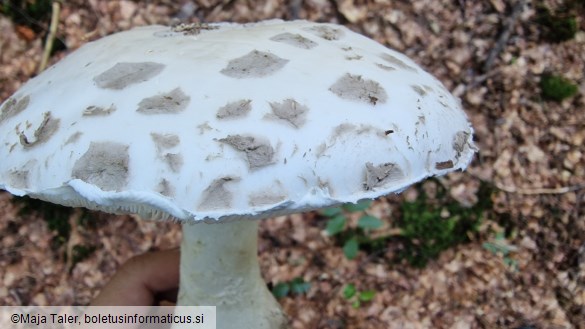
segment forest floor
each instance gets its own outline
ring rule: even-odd
[[[355,258],[349,259],[342,248],[345,238],[326,235],[328,218],[319,212],[268,219],[261,222],[259,252],[262,274],[271,288],[292,287],[297,293],[283,291],[279,300],[296,328],[585,328],[585,124],[585,10],[579,1],[509,1],[503,0],[469,1],[308,0],[302,1],[259,0],[140,1],[70,0],[62,4],[51,65],[88,41],[142,24],[167,24],[179,20],[191,22],[248,22],[276,18],[339,23],[408,55],[447,86],[460,99],[475,129],[475,141],[480,151],[468,170],[416,185],[403,193],[378,199],[364,212],[383,220],[386,238],[382,247],[360,250]],[[144,252],[178,247],[181,235],[178,223],[145,221],[133,216],[122,216],[47,208],[45,204],[19,200],[5,192],[0,192],[0,305],[87,305],[121,264],[133,256]],[[6,1],[0,3],[0,102],[5,100],[37,72],[50,22],[50,10],[34,11]],[[471,216],[476,225],[460,234],[466,236],[434,258],[417,263],[399,257],[405,250],[425,244],[421,239],[408,240],[399,221],[407,216],[433,216],[443,222],[459,214]],[[543,80],[558,75],[574,85],[564,98],[550,90]],[[355,228],[360,212],[349,214],[349,226]],[[51,2],[38,0],[27,2],[44,7]],[[356,287],[354,297],[348,287]]]

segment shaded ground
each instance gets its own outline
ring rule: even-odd
[[[481,151],[468,172],[453,175],[375,202],[367,212],[382,219],[389,230],[396,228],[404,200],[415,200],[420,191],[433,191],[438,183],[447,188],[452,198],[466,207],[477,204],[479,198],[490,198],[491,206],[483,211],[483,221],[469,243],[449,249],[421,269],[391,261],[405,246],[401,238],[391,239],[379,253],[360,252],[355,260],[348,260],[337,243],[325,234],[325,217],[315,213],[263,221],[260,234],[260,255],[263,275],[271,286],[300,277],[311,286],[307,293],[280,299],[295,328],[523,328],[585,328],[585,166],[583,142],[585,138],[585,17],[583,7],[562,8],[563,1],[522,1],[518,6],[503,0],[477,1],[392,1],[376,0],[236,1],[202,0],[191,6],[185,1],[67,1],[60,14],[58,37],[65,47],[50,58],[52,63],[89,40],[138,25],[168,23],[174,18],[205,22],[226,21],[247,22],[270,18],[297,18],[340,23],[407,54],[439,79],[461,100],[476,129],[476,141]],[[0,193],[0,305],[36,304],[41,305],[87,304],[119,266],[131,256],[145,251],[178,247],[181,231],[176,223],[154,223],[133,218],[77,212],[54,215],[72,224],[66,239],[55,241],[56,231],[35,213],[17,214],[22,205],[4,192]],[[5,100],[20,85],[36,73],[50,16],[16,18],[0,14],[0,100]],[[557,40],[551,30],[542,26],[542,6],[576,16],[575,27],[581,31],[566,41]],[[541,97],[541,77],[547,73],[560,74],[578,86],[577,95],[558,102]],[[375,290],[374,299],[356,308],[343,295],[344,286],[351,283],[360,291]],[[486,242],[502,246],[499,253],[487,247]],[[488,186],[488,194],[479,194],[480,186]]]

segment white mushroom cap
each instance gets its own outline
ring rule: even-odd
[[[223,220],[254,216],[260,218],[358,201],[400,191],[424,178],[466,168],[474,153],[473,131],[459,103],[440,82],[406,57],[342,26],[301,21],[287,22],[274,20],[251,24],[215,24],[177,28],[150,26],[115,34],[85,45],[23,86],[0,106],[0,187],[16,195],[25,195],[69,206],[80,206],[117,213],[137,213],[145,217],[164,218],[172,217],[183,220]]]

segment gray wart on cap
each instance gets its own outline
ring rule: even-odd
[[[83,112],[83,116],[106,116],[112,114],[116,109],[114,105],[113,104],[108,107],[97,106],[93,105],[87,107]]]
[[[281,42],[287,44],[303,49],[310,49],[315,47],[319,44],[299,34],[285,33],[281,33],[269,39],[277,42]]]
[[[164,67],[163,64],[151,62],[139,62],[135,63],[129,62],[117,63],[109,69],[101,73],[94,78],[94,82],[99,88],[119,90],[123,89],[131,85],[146,81],[161,73]]]
[[[259,78],[273,74],[285,66],[290,61],[267,52],[255,50],[241,57],[231,60],[225,68],[221,70],[221,73],[232,78]]]
[[[21,98],[17,100],[14,98],[10,98],[4,103],[0,109],[0,123],[9,118],[16,115],[26,109],[28,105],[30,100],[30,96],[26,96]]]
[[[60,120],[52,117],[51,112],[44,112],[43,115],[43,120],[34,131],[32,136],[28,135],[23,131],[19,133],[20,142],[25,149],[31,148],[45,142],[51,138],[57,131],[59,127]]]
[[[307,31],[319,37],[329,41],[338,40],[342,38],[344,34],[343,30],[339,28],[335,28],[327,25],[315,25],[310,27],[304,28],[303,30]]]
[[[251,136],[231,135],[218,141],[222,142],[231,146],[237,150],[245,153],[248,164],[251,169],[259,168],[273,163],[274,150],[270,143],[265,140]]]
[[[225,187],[228,183],[234,181],[240,180],[237,178],[226,176],[214,180],[204,191],[204,195],[198,209],[203,211],[208,210],[220,210],[228,208],[232,205],[233,193]]]
[[[215,116],[219,119],[227,119],[240,118],[246,116],[251,110],[251,100],[247,99],[231,102],[220,108]]]
[[[270,106],[272,110],[272,117],[278,119],[283,120],[289,123],[296,128],[300,128],[306,121],[307,112],[309,111],[308,107],[301,104],[292,99],[287,99],[282,102],[271,102]]]
[[[177,113],[186,109],[191,98],[183,92],[180,88],[176,88],[168,92],[164,92],[157,95],[145,98],[138,104],[137,112],[145,114],[170,114]]]
[[[332,92],[342,98],[348,100],[354,100],[368,103],[372,105],[376,105],[379,103],[385,103],[388,97],[384,88],[377,82],[372,80],[366,79],[359,75],[354,75],[347,73],[336,81],[329,89]]]
[[[119,143],[105,142],[92,142],[88,149],[74,164],[71,177],[77,178],[94,185],[106,191],[120,191],[127,183],[129,167],[128,169],[129,161],[128,146]]]

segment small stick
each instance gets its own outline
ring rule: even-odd
[[[296,20],[300,18],[300,13],[302,5],[303,0],[292,0],[294,1],[290,1],[289,10],[291,19],[294,20]]]
[[[504,29],[500,35],[495,45],[490,52],[484,64],[483,68],[483,72],[488,72],[492,67],[498,55],[502,52],[510,37],[514,28],[516,22],[522,10],[525,5],[526,0],[518,0],[514,6],[512,12],[510,16],[505,24]]]
[[[466,0],[458,0],[459,7],[463,18],[465,19],[466,17]]]
[[[564,194],[585,189],[585,184],[553,188],[526,187],[506,186],[498,182],[497,182],[479,177],[477,174],[471,173],[469,174],[479,180],[494,186],[496,188],[507,193],[515,194],[528,195],[534,195],[557,194]],[[444,187],[449,188],[445,181],[443,177],[439,177],[438,180]]]
[[[531,195],[554,194],[563,194],[579,190],[585,188],[585,186],[580,185],[563,187],[557,188],[521,188],[504,186],[500,184],[496,183],[496,187],[501,190],[508,193],[512,193],[526,195]]]
[[[54,40],[56,35],[58,24],[60,10],[60,6],[58,1],[53,1],[52,6],[52,14],[49,32],[46,41],[43,53],[40,64],[38,69],[38,73],[40,73],[46,68],[53,46]]]

